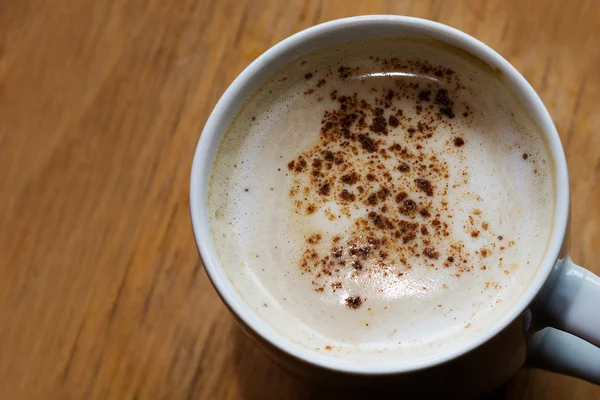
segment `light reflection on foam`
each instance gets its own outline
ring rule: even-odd
[[[424,74],[420,74],[408,72],[393,71],[389,72],[375,72],[357,75],[352,76],[348,77],[348,80],[360,80],[370,78],[379,78],[383,77],[387,78],[392,77],[397,77],[412,78],[425,79],[429,80],[433,82],[440,82],[439,79]]]
[[[355,262],[349,262],[343,267],[341,275],[343,279],[342,289],[336,290],[336,296],[340,304],[344,305],[345,298],[353,293],[364,293],[371,299],[371,303],[379,301],[388,302],[426,297],[431,293],[441,290],[440,278],[434,279],[416,276],[410,272],[405,272],[399,277],[394,271],[396,269],[391,266],[389,272],[381,271],[372,271],[368,274],[357,274],[353,266]]]
[[[388,285],[382,286],[382,290],[381,296],[387,299],[394,300],[406,298],[424,297],[428,293],[422,289],[425,287],[430,287],[430,283],[429,280],[417,279],[408,279],[403,275],[402,279],[395,277],[392,285]]]

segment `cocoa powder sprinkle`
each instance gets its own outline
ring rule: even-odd
[[[415,180],[415,182],[418,188],[424,192],[429,196],[433,196],[433,188],[431,182],[428,180],[420,178],[419,178]]]
[[[423,251],[423,254],[428,257],[432,259],[435,259],[439,258],[439,252],[435,251],[436,250],[430,247],[426,247]]]
[[[352,309],[357,309],[361,306],[363,301],[361,297],[359,296],[352,296],[354,297],[349,297],[345,299],[346,306]]]
[[[447,200],[448,190],[453,190],[448,166],[430,140],[439,129],[457,131],[463,121],[448,121],[455,117],[453,109],[471,110],[453,94],[460,86],[458,77],[449,69],[424,62],[380,58],[372,61],[385,67],[418,74],[435,74],[445,86],[451,76],[456,85],[440,87],[441,83],[419,82],[406,78],[389,77],[389,82],[378,78],[376,86],[365,86],[366,95],[354,93],[346,81],[364,73],[351,65],[337,66],[304,74],[306,88],[304,96],[317,102],[326,98],[329,105],[322,113],[317,142],[288,161],[286,177],[291,182],[288,191],[291,205],[300,218],[309,218],[311,214],[322,213],[329,222],[339,220],[348,227],[333,238],[328,231],[318,229],[305,237],[298,264],[303,274],[309,277],[316,292],[330,291],[341,297],[348,274],[354,277],[363,276],[370,281],[381,282],[376,277],[394,276],[401,280],[408,269],[426,266],[453,268],[453,277],[471,271],[474,256],[462,244],[452,241],[452,216]],[[473,213],[474,220],[460,229],[465,229],[467,234],[480,229],[479,236],[501,240],[485,222],[484,216]],[[339,298],[347,307],[357,310],[366,299],[359,295]],[[465,146],[464,136],[454,133],[449,142],[452,147]],[[485,252],[479,250],[477,260],[495,250],[487,245]],[[405,108],[405,113],[399,107],[401,102]],[[406,101],[415,103],[407,108]],[[352,85],[362,82],[352,79]]]

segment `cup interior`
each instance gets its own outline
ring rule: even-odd
[[[538,95],[518,71],[496,52],[476,39],[456,29],[431,21],[414,18],[395,16],[368,16],[342,19],[321,24],[298,33],[284,40],[268,50],[245,69],[228,88],[215,107],[204,128],[197,147],[192,168],[190,192],[191,219],[197,245],[208,276],[221,298],[231,311],[254,333],[264,341],[284,352],[308,363],[336,371],[371,375],[403,373],[433,366],[460,356],[484,343],[501,331],[522,314],[543,286],[555,263],[565,235],[568,216],[568,181],[565,157],[558,134],[546,109]],[[212,166],[222,137],[242,105],[274,72],[296,58],[319,48],[351,41],[396,36],[417,36],[430,38],[466,51],[500,73],[503,78],[544,134],[554,163],[555,179],[556,207],[554,215],[554,226],[547,252],[531,284],[507,314],[487,331],[476,339],[449,352],[421,361],[395,365],[349,361],[316,353],[282,336],[256,314],[244,301],[229,280],[217,255],[211,234],[209,218],[206,205]]]

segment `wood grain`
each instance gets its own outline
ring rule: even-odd
[[[537,89],[552,114],[566,149],[572,185],[572,255],[576,262],[600,273],[600,141],[600,3],[594,0],[564,1],[441,1],[339,1],[81,0],[0,0],[0,318],[0,399],[203,399],[322,398],[334,395],[326,389],[311,387],[287,375],[265,358],[240,331],[216,296],[199,261],[188,218],[188,177],[194,149],[204,122],[224,89],[249,62],[276,42],[308,26],[331,19],[359,14],[390,13],[425,17],[457,27],[489,44],[512,62]],[[582,381],[539,371],[522,370],[495,398],[518,399],[600,398],[600,389]]]

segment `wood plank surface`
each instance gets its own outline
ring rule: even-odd
[[[492,46],[517,67],[539,92],[554,119],[566,149],[572,188],[572,254],[575,261],[600,274],[600,111],[600,2],[596,0],[403,1],[205,0],[0,0],[0,399],[201,399],[328,398],[340,393],[312,387],[283,372],[258,351],[235,324],[210,285],[198,257],[188,218],[188,181],[194,149],[206,119],[222,92],[241,70],[270,46],[305,27],[340,17],[377,13],[391,13],[429,18],[459,28]],[[541,371],[523,370],[493,397],[505,399],[600,399],[600,389],[586,382]]]

